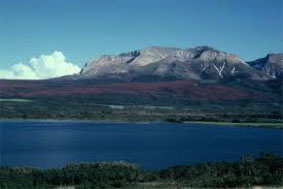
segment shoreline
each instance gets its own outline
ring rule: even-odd
[[[283,129],[283,123],[270,123],[252,122],[241,122],[237,123],[231,122],[218,122],[210,121],[212,122],[206,121],[188,121],[190,122],[185,122],[183,123],[200,124],[216,125],[219,126],[227,126],[244,127],[261,128],[270,128]]]
[[[164,120],[155,120],[141,121],[127,120],[107,119],[72,119],[68,118],[64,119],[32,119],[12,118],[0,118],[0,125],[2,121],[15,122],[27,121],[34,122],[59,122],[57,121],[64,122],[70,122],[77,121],[75,122],[102,123],[127,123],[140,124],[161,123],[182,124],[180,125],[195,124],[207,125],[224,126],[242,127],[261,128],[262,128],[283,129],[283,123],[275,123],[271,122],[267,123],[263,122],[230,122],[218,121],[220,122],[214,121],[192,121],[176,122],[172,122]]]

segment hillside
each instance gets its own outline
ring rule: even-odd
[[[0,80],[1,109],[0,117],[47,118],[103,119],[142,120],[162,120],[170,118],[186,120],[211,120],[234,121],[247,121],[268,120],[275,121],[282,118],[281,106],[282,100],[281,96],[282,82],[282,64],[283,58],[282,54],[272,54],[252,62],[246,62],[235,55],[216,50],[210,47],[203,46],[189,49],[158,47],[152,47],[118,55],[103,55],[99,59],[88,61],[79,74],[46,80]],[[10,101],[9,99],[30,100],[28,101]]]

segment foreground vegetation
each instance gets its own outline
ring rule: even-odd
[[[142,169],[137,165],[120,162],[104,163],[94,163],[70,164],[63,168],[42,170],[28,167],[0,167],[0,189],[11,188],[54,188],[58,187],[71,186],[75,188],[160,188],[183,187],[212,188],[250,187],[251,186],[283,186],[283,158],[270,153],[264,153],[258,158],[254,158],[250,156],[243,156],[239,162],[228,162],[206,163],[188,166],[177,166],[158,171],[150,171]]]

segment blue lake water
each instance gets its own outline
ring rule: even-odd
[[[42,168],[59,167],[66,165],[67,163],[82,162],[113,161],[119,161],[119,160],[136,163],[147,169],[159,169],[174,165],[191,164],[209,161],[222,161],[220,160],[232,161],[239,160],[240,156],[244,154],[258,155],[263,151],[271,151],[282,155],[282,130],[278,129],[255,128],[205,125],[199,124],[181,124],[159,123],[137,124],[129,123],[84,122],[82,121],[0,121],[0,148],[1,146],[0,161],[0,165],[19,166],[17,165],[34,166]]]

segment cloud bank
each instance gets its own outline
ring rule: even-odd
[[[77,66],[72,63],[66,61],[66,59],[63,53],[59,51],[54,51],[54,52],[48,55],[41,55],[40,57],[36,58],[35,57],[31,58],[29,62],[27,64],[19,63],[5,70],[0,70],[0,78],[3,79],[44,79],[63,76],[64,75],[69,75],[77,73],[80,71],[80,67]]]

